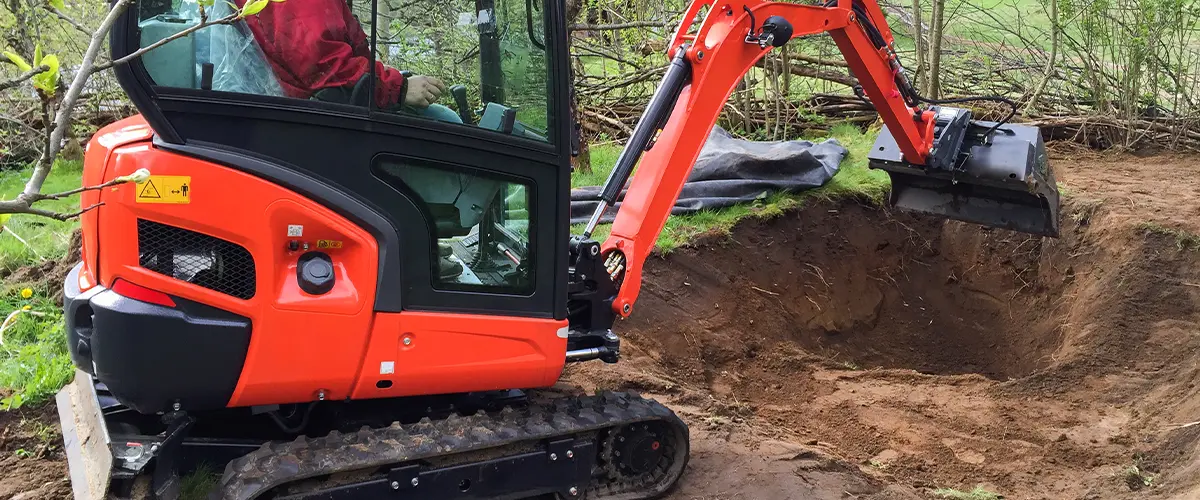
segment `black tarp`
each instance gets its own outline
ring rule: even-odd
[[[795,193],[823,185],[836,173],[847,150],[833,138],[816,144],[808,141],[757,142],[734,138],[718,125],[711,133],[672,211],[675,215],[725,207],[758,199],[769,193],[780,192]],[[571,224],[587,223],[597,205],[601,187],[582,187],[571,190]],[[607,223],[613,220],[618,210],[610,207],[602,221]]]

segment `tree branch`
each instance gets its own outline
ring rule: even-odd
[[[13,79],[5,81],[0,81],[0,91],[6,90],[10,88],[15,87],[25,81],[30,79],[38,74],[49,70],[49,67],[45,65],[41,65],[19,75]]]
[[[599,31],[618,30],[636,28],[669,28],[676,24],[672,22],[652,21],[630,21],[630,22],[610,24],[591,24],[583,23],[571,24],[568,31]]]
[[[61,11],[48,3],[45,6],[46,9],[52,12],[55,16],[74,27],[78,31],[90,37],[92,33],[86,29],[83,25],[71,18]]]
[[[858,84],[858,80],[852,76],[847,75],[833,71],[827,71],[815,67],[788,63],[786,68],[792,75],[820,79],[847,86],[852,87]],[[765,68],[765,57],[756,63],[756,66]]]
[[[41,216],[61,221],[66,221],[72,219],[89,211],[103,205],[103,203],[98,203],[73,213],[61,213],[32,207],[21,198],[23,197],[19,197],[13,200],[0,201],[0,213],[9,214],[25,214]]]
[[[64,96],[47,139],[50,148],[39,159],[29,180],[26,184],[22,196],[31,196],[39,194],[44,183],[52,168],[65,136],[71,125],[71,117],[74,106],[85,86],[88,79],[94,72],[96,57],[102,48],[113,25],[133,0],[116,0],[96,30],[91,36],[89,44],[76,73]],[[26,202],[25,210],[37,210],[27,205],[31,202]],[[1,206],[0,213],[4,213]],[[27,211],[23,213],[35,213]]]
[[[101,190],[105,188],[127,183],[135,180],[128,176],[115,178],[99,185],[87,186],[52,194],[38,194],[27,197],[30,203],[46,200],[57,200],[87,191]],[[150,175],[147,170],[146,175]]]
[[[199,30],[210,26],[217,25],[229,24],[240,19],[238,14],[234,13],[217,20],[209,22],[201,22],[197,24],[173,34],[116,60],[96,65],[91,70],[93,73],[107,69],[117,65],[124,64],[164,45],[178,39],[183,38]]]
[[[794,60],[819,65],[840,67],[845,68],[849,68],[849,64],[843,59],[825,59],[813,56],[802,54],[788,54],[787,60]]]

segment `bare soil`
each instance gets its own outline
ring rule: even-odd
[[[648,264],[643,292],[632,318],[616,326],[625,339],[622,364],[573,366],[567,380],[587,388],[625,388],[656,396],[682,413],[693,429],[693,462],[673,499],[841,498],[930,498],[938,487],[967,491],[979,485],[1010,499],[1200,498],[1200,253],[1187,234],[1200,234],[1200,162],[1182,157],[1103,156],[1070,151],[1053,163],[1068,191],[1062,238],[1053,240],[890,212],[852,202],[816,205],[773,220],[743,223],[729,236],[716,236]]]
[[[1010,499],[1200,499],[1200,305],[1200,253],[1187,236],[1200,233],[1200,160],[1171,156],[1106,156],[1083,151],[1058,151],[1053,163],[1068,194],[1062,239],[1052,240],[905,215],[850,202],[816,205],[767,221],[752,221],[648,263],[643,291],[633,317],[616,326],[624,341],[621,364],[587,363],[570,367],[563,383],[587,389],[628,389],[656,397],[675,408],[692,427],[692,462],[672,499],[931,499],[936,488],[972,489],[979,484]],[[68,498],[69,490],[53,404],[38,410],[0,414],[0,498]]]
[[[51,403],[37,409],[25,409],[0,413],[0,498],[18,500],[67,499],[72,496],[55,405]]]

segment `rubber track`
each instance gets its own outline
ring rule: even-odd
[[[670,490],[679,478],[688,458],[687,427],[671,410],[655,401],[626,393],[605,392],[594,396],[556,397],[546,402],[533,402],[522,409],[506,408],[495,416],[481,412],[466,417],[455,415],[436,422],[426,418],[415,424],[403,425],[396,423],[384,428],[365,428],[355,433],[333,432],[322,438],[301,437],[289,442],[272,442],[228,464],[216,491],[210,496],[210,500],[252,500],[274,488],[292,482],[337,472],[367,469],[417,460],[468,452],[559,436],[564,436],[640,422],[663,421],[677,430],[676,434],[682,436],[682,453],[671,467],[671,479],[657,482],[650,492],[622,492],[612,497],[623,499],[653,498]]]

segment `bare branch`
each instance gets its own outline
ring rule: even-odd
[[[834,66],[838,67],[849,68],[849,64],[843,59],[827,59],[801,54],[788,54],[787,60],[794,60],[818,65],[829,66]]]
[[[25,121],[0,113],[0,120],[10,122],[25,129],[29,132],[36,134],[40,134],[43,132],[40,130],[35,128]]]
[[[25,81],[30,79],[38,74],[49,70],[49,67],[45,65],[41,65],[19,75],[13,79],[5,81],[0,81],[0,91],[6,90],[10,88],[15,87]]]
[[[36,208],[33,207],[24,201],[22,196],[12,200],[0,201],[0,213],[9,214],[25,214],[41,216],[61,221],[66,221],[72,219],[89,211],[103,205],[103,203],[98,203],[73,213],[62,213]]]
[[[90,37],[92,33],[81,24],[68,16],[60,10],[49,3],[45,4],[45,8],[55,14],[55,16],[74,27],[78,31]]]
[[[57,200],[87,191],[98,190],[130,182],[129,178],[117,177],[100,185],[86,186],[62,192],[50,194],[37,194],[29,197],[30,203],[46,200]]]
[[[668,28],[672,27],[676,24],[672,22],[652,21],[633,21],[629,22],[612,24],[592,24],[580,23],[569,25],[569,31],[597,31],[618,30],[636,28]]]
[[[164,45],[178,39],[186,37],[199,30],[211,26],[216,25],[229,24],[240,19],[238,14],[234,13],[217,20],[209,22],[201,22],[187,28],[162,39],[116,60],[96,65],[92,68],[92,72],[96,72],[104,70],[120,64],[124,64]]]
[[[602,115],[587,109],[580,110],[583,115],[602,121],[610,125],[618,128],[627,134],[632,134],[632,129],[620,121],[610,117]]]

